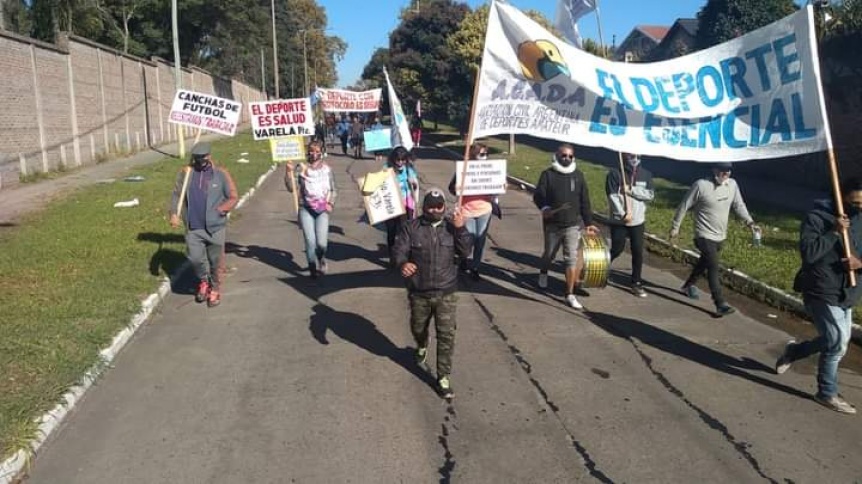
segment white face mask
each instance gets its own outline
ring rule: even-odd
[[[477,160],[487,160],[488,156],[487,155],[483,155],[479,154],[481,155],[477,155]]]
[[[631,156],[627,158],[627,162],[630,166],[635,167],[639,166],[641,162],[641,160],[639,156]]]

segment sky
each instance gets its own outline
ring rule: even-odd
[[[347,42],[348,48],[345,58],[338,64],[339,86],[343,87],[356,82],[375,49],[379,47],[388,47],[388,35],[397,26],[400,9],[410,4],[410,0],[317,0],[326,10],[331,35],[337,35]],[[706,0],[599,0],[599,7],[604,43],[611,44],[615,35],[618,46],[636,25],[664,25],[670,27],[677,18],[694,18]],[[553,22],[558,0],[509,0],[509,3],[522,10],[534,9],[541,12]],[[582,18],[578,24],[582,37],[598,40],[597,25],[597,16],[593,13]],[[465,0],[473,8],[487,2],[482,0]]]

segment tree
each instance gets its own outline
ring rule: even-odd
[[[29,35],[31,31],[32,25],[30,14],[27,4],[22,0],[0,0],[0,15],[3,15],[0,19],[0,27],[15,33],[22,35]]]
[[[588,38],[583,41],[583,50],[592,54],[599,57],[607,58],[611,58],[611,51],[609,46],[602,46],[597,42],[590,38]]]
[[[364,68],[360,77],[361,81],[365,86],[376,87],[381,87],[385,85],[383,70],[390,62],[390,52],[388,48],[379,48],[374,51],[371,58]]]
[[[424,0],[402,11],[400,23],[390,35],[389,51],[390,55],[390,74],[403,103],[408,107],[421,99],[424,112],[435,118],[447,115],[447,108],[453,97],[453,91],[466,82],[461,74],[455,71],[455,57],[446,42],[447,37],[459,28],[460,23],[470,9],[467,5],[449,0]]]
[[[709,0],[698,14],[698,20],[699,26],[696,38],[696,45],[698,49],[704,49],[735,38],[780,19],[796,11],[798,8],[792,0]]]

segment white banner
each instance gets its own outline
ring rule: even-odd
[[[397,179],[393,169],[389,168],[383,172],[373,173],[366,176],[374,179],[373,184],[377,185],[369,193],[363,195],[363,199],[370,225],[373,225],[400,216],[406,213]],[[369,181],[364,178],[358,182],[364,194],[368,187],[366,185]]]
[[[814,38],[813,10],[809,6],[781,20],[726,43],[679,58],[655,63],[621,63],[599,58],[563,42],[514,7],[494,1],[490,11],[473,126],[474,139],[503,133],[517,133],[628,152],[699,161],[734,161],[780,157],[826,150],[829,137]]]
[[[254,139],[261,140],[298,135],[303,136],[310,136],[314,134],[314,124],[311,104],[309,98],[299,98],[295,99],[278,100],[259,102],[253,102],[249,104],[249,112],[252,124]]]
[[[504,194],[506,191],[507,179],[507,164],[506,160],[470,160],[467,165],[466,175],[464,172],[464,161],[460,161],[456,162],[456,191],[461,196],[462,178],[462,173],[466,181],[463,183],[463,195],[491,195]]]
[[[345,90],[317,88],[317,93],[321,107],[326,112],[375,112],[379,110],[382,93],[382,88],[359,92]]]
[[[169,117],[169,122],[210,131],[230,136],[234,136],[239,121],[240,111],[242,103],[208,94],[184,90],[177,90]]]
[[[388,94],[393,127],[392,146],[402,146],[409,151],[413,149],[414,145],[410,131],[409,124],[404,113],[401,103],[392,85],[386,69],[383,69],[387,84]]]

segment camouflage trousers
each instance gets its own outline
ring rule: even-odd
[[[445,294],[437,293],[409,293],[409,299],[411,314],[410,322],[413,336],[419,347],[428,347],[429,327],[432,317],[434,318],[437,343],[436,357],[438,377],[451,375],[452,359],[454,351],[456,324],[456,310],[458,298],[456,293]]]

